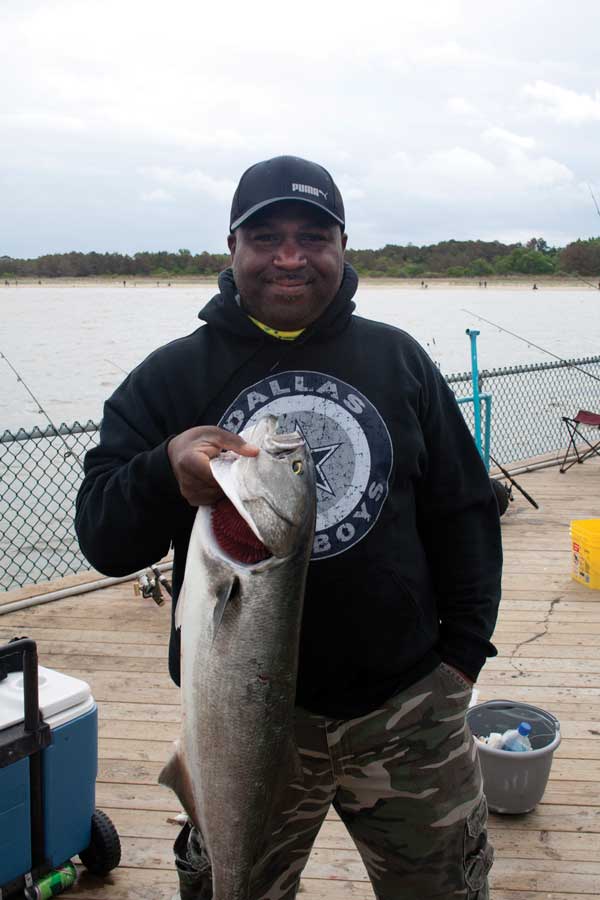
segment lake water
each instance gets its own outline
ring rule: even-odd
[[[103,401],[121,381],[125,374],[158,346],[198,328],[197,313],[216,290],[209,284],[190,287],[0,287],[0,347],[56,423],[101,418]],[[386,285],[358,289],[357,310],[361,315],[403,328],[421,342],[446,375],[470,369],[470,345],[464,329],[475,328],[482,332],[478,343],[480,367],[489,368],[550,360],[548,356],[466,313],[465,308],[490,319],[564,358],[592,356],[600,353],[600,292],[583,287],[575,290],[459,287],[450,289],[431,285],[426,289]],[[0,359],[0,432],[48,423],[4,361]]]

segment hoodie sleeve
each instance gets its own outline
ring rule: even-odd
[[[84,464],[85,475],[76,500],[75,527],[82,551],[93,566],[105,574],[116,576],[128,574],[156,562],[168,551],[173,535],[176,510],[181,510],[183,501],[167,455],[168,439],[174,432],[159,409],[168,408],[164,396],[157,403],[157,394],[165,393],[154,366],[146,363],[136,369],[115,392],[105,404],[99,445],[87,453]]]
[[[498,507],[485,467],[453,394],[443,378],[427,359],[429,371],[423,398],[422,425],[427,448],[425,471],[418,493],[418,519],[439,602],[440,634],[437,649],[441,658],[475,680],[487,657],[496,655],[497,651],[490,641],[496,621],[501,592],[502,550]]]

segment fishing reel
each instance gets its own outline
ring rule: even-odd
[[[152,599],[159,606],[164,605],[165,601],[164,592],[170,597],[172,596],[172,583],[162,573],[157,566],[153,566],[138,575],[137,582],[134,583],[134,592],[137,596],[141,595],[144,599]]]
[[[499,515],[502,516],[506,511],[510,502],[514,500],[512,489],[512,483],[507,485],[495,478],[489,478],[498,504]]]

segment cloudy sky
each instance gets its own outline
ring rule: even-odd
[[[127,251],[167,249],[224,251],[230,200],[240,173],[255,161],[286,152],[320,161],[331,171],[345,197],[350,247],[380,247],[387,243],[430,243],[449,238],[515,241],[543,235],[552,245],[600,234],[600,223],[588,185],[600,200],[600,11],[598,0],[575,0],[552,7],[546,0],[424,0],[408,2],[301,0],[297,3],[199,0],[0,0],[0,114],[0,253],[20,257],[72,250]]]

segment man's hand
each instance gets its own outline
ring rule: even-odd
[[[259,449],[247,443],[239,436],[216,426],[198,426],[185,431],[173,438],[168,445],[168,457],[182,495],[191,506],[212,505],[222,494],[222,490],[214,478],[210,466],[210,460],[218,455],[223,450],[232,450],[240,455],[252,457],[258,455]]]
[[[459,674],[462,679],[464,679],[471,687],[475,684],[472,679],[462,671],[456,667],[448,663],[445,663],[446,666],[454,671]]]

